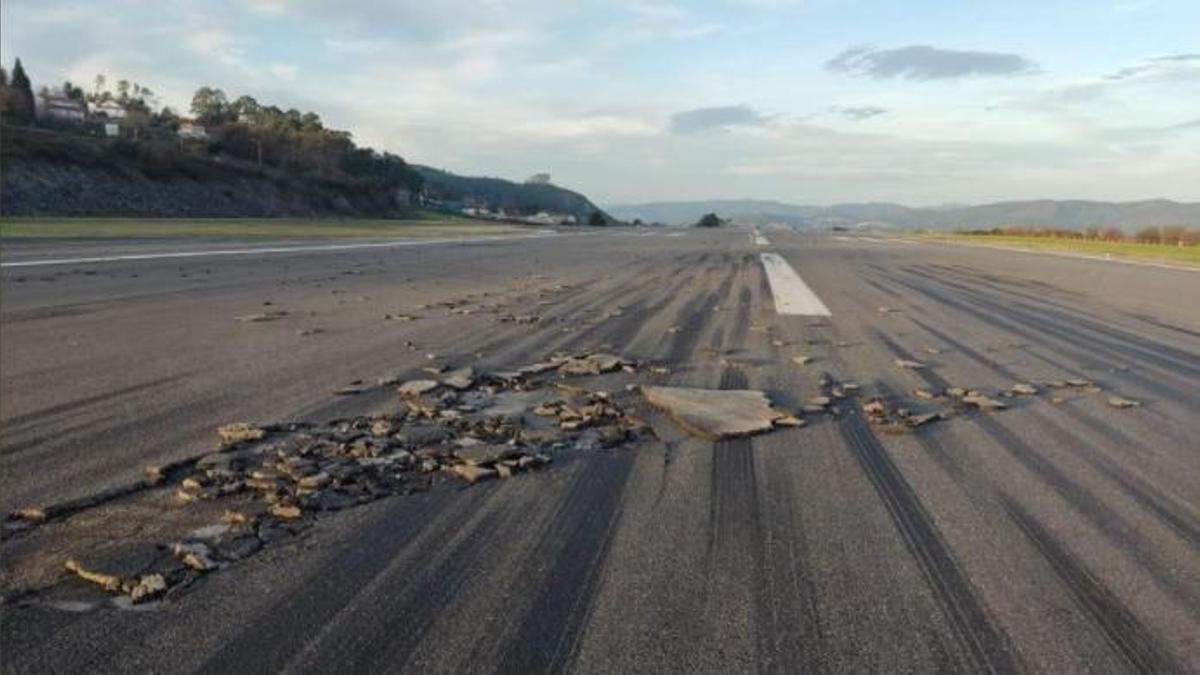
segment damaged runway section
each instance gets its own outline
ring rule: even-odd
[[[163,466],[149,466],[138,484],[60,505],[19,509],[3,523],[6,572],[2,588],[4,604],[24,602],[80,609],[140,605],[177,597],[200,578],[299,535],[325,515],[385,498],[442,488],[455,489],[536,471],[569,454],[633,445],[653,434],[648,425],[628,411],[640,402],[635,389],[605,376],[637,373],[643,365],[605,352],[560,354],[514,370],[482,373],[469,366],[386,385],[395,387],[396,401],[387,413],[314,423],[260,424],[238,422],[220,426],[213,452]],[[600,384],[616,387],[610,394]]]
[[[145,467],[144,477],[134,484],[61,504],[27,507],[10,514],[2,526],[6,573],[0,585],[4,605],[31,604],[75,611],[144,607],[181,598],[202,578],[300,536],[327,515],[387,498],[441,489],[460,489],[538,471],[555,462],[597,451],[625,451],[657,436],[654,428],[637,413],[645,412],[655,425],[674,422],[691,434],[712,440],[805,425],[803,420],[772,405],[764,392],[711,390],[645,385],[630,381],[641,374],[659,375],[654,365],[600,351],[559,354],[515,369],[480,372],[471,366],[429,368],[412,379],[386,378],[378,386],[393,389],[395,398],[385,413],[314,422],[271,424],[235,422],[218,427],[213,451],[165,465]]]
[[[770,286],[777,313],[781,315],[814,316],[830,316],[831,312],[783,257],[775,253],[762,253],[760,258]]]

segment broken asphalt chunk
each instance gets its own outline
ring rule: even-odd
[[[572,376],[595,375],[616,371],[628,363],[616,355],[604,353],[595,353],[566,359],[557,367],[560,374]]]
[[[755,390],[715,390],[677,387],[643,386],[640,391],[649,404],[666,412],[674,421],[691,434],[711,440],[749,435],[768,431],[773,428],[775,421],[787,415],[773,408],[770,401],[764,392]]]
[[[1108,398],[1107,401],[1108,405],[1117,408],[1126,408],[1139,407],[1141,406],[1141,402],[1135,400],[1129,399],[1114,395]]]
[[[263,429],[248,423],[239,422],[224,425],[218,428],[218,434],[222,441],[232,443],[253,440],[259,440],[265,437],[266,431]]]
[[[416,397],[433,391],[442,385],[437,381],[426,379],[412,380],[406,382],[399,386],[397,390],[400,395],[404,397]]]
[[[972,391],[960,398],[965,405],[982,410],[1003,410],[1009,407],[1005,403],[989,397],[981,393]]]

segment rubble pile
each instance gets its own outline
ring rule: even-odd
[[[617,447],[651,432],[648,425],[626,412],[634,393],[624,389],[612,394],[567,383],[565,378],[637,370],[640,364],[603,352],[560,354],[510,372],[483,374],[470,367],[453,370],[427,368],[433,376],[395,383],[399,402],[394,412],[314,424],[259,425],[241,422],[220,426],[216,451],[177,465],[146,467],[144,489],[167,491],[183,509],[204,506],[221,520],[175,541],[156,545],[161,558],[152,565],[129,570],[105,558],[76,557],[66,561],[65,570],[132,604],[160,599],[174,588],[298,533],[324,512],[339,511],[386,497],[427,490],[436,485],[473,485],[486,480],[507,478],[547,466],[559,452]],[[9,516],[29,521],[46,520],[36,508]]]
[[[906,406],[889,407],[884,399],[876,396],[865,399],[862,403],[861,408],[869,423],[888,433],[897,433],[906,432],[947,417],[947,413],[943,411],[936,411],[918,412]]]

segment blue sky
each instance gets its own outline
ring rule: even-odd
[[[159,92],[160,102],[184,110],[195,87],[208,84],[277,105],[317,111],[332,126],[351,130],[359,141],[434,167],[518,179],[542,171],[603,203],[741,197],[821,204],[843,201],[894,201],[916,205],[1040,198],[1200,200],[1200,3],[1190,0],[1011,1],[1005,3],[859,0],[716,0],[711,2],[498,0],[384,1],[254,0],[211,2],[5,0],[0,6],[0,53],[7,68],[20,55],[36,85],[72,80],[87,84],[99,73],[138,81]]]

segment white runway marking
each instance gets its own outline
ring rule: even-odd
[[[756,232],[755,232],[753,237],[754,243],[758,246],[770,246],[770,241],[766,237]]]
[[[234,256],[304,252],[322,252],[361,249],[460,243],[475,243],[493,241],[506,241],[554,236],[555,232],[541,232],[534,234],[524,235],[484,237],[424,239],[415,239],[349,244],[337,244],[314,246],[294,246],[167,252],[39,260],[17,261],[0,263],[0,268],[49,266],[54,265],[95,263],[220,256]]]
[[[763,253],[760,257],[769,282],[777,313],[783,315],[818,316],[831,316],[830,311],[782,256],[774,253]]]

